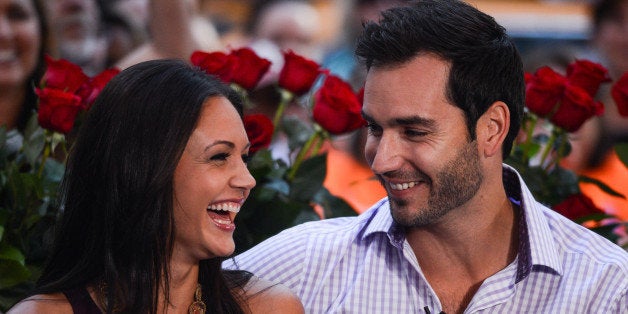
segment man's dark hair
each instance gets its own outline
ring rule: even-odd
[[[513,42],[506,33],[505,29],[492,18],[466,3],[453,0],[426,0],[413,2],[405,6],[393,8],[383,12],[379,22],[368,22],[364,24],[364,29],[357,42],[356,53],[367,68],[397,66],[409,61],[421,54],[433,54],[443,59],[451,64],[446,95],[451,102],[465,112],[467,127],[472,140],[476,137],[475,127],[478,119],[495,101],[504,101],[510,110],[510,128],[502,147],[504,159],[510,154],[513,142],[519,130],[523,113],[525,90],[523,67],[520,55]]]

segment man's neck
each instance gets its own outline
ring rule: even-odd
[[[437,294],[447,313],[464,310],[483,281],[487,278],[508,266],[516,257],[518,245],[518,209],[502,194],[492,202],[482,199],[482,207],[471,204],[448,213],[437,223],[427,227],[415,228],[407,231],[407,239],[427,280]]]

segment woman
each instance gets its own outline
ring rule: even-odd
[[[17,304],[12,311],[16,313],[113,313],[203,313],[196,309],[206,308],[209,313],[302,313],[303,309],[297,298],[284,288],[266,283],[245,272],[223,272],[220,267],[222,258],[234,252],[233,232],[235,216],[255,183],[246,166],[249,143],[241,119],[242,106],[233,90],[181,61],[155,60],[137,64],[118,74],[104,89],[89,112],[72,149],[61,190],[63,211],[50,259],[39,280],[33,295]]]
[[[4,125],[9,130],[17,129],[22,131],[36,104],[36,98],[34,88],[43,72],[44,62],[43,54],[45,49],[44,40],[47,36],[47,28],[43,8],[39,0],[0,0],[0,126]]]

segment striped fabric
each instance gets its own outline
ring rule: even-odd
[[[235,258],[236,264],[226,261],[224,267],[246,269],[265,279],[285,284],[299,295],[308,313],[439,313],[442,309],[440,302],[424,276],[413,252],[400,229],[396,227],[391,218],[387,199],[383,199],[360,216],[339,218],[306,223],[284,231]],[[509,266],[485,280],[464,313],[628,313],[628,253],[614,244],[536,202],[515,170],[504,164],[504,181],[509,197],[521,204],[519,256]]]

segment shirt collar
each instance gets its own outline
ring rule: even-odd
[[[503,180],[506,192],[511,201],[520,206],[519,229],[519,241],[516,283],[528,276],[534,266],[548,268],[561,275],[563,270],[558,257],[558,249],[554,243],[550,227],[543,213],[543,206],[536,201],[516,170],[509,165],[503,164]],[[390,214],[389,199],[385,197],[360,216],[365,220],[365,227],[362,233],[362,239],[366,239],[371,235],[378,233],[383,233],[387,234],[391,244],[402,250],[405,237],[403,230],[394,223]]]
[[[519,241],[517,273],[516,282],[518,282],[527,276],[534,267],[542,267],[550,269],[559,274],[564,273],[558,257],[558,249],[553,238],[551,229],[543,212],[543,206],[536,201],[521,177],[515,169],[508,165],[503,164],[503,180],[507,195],[512,200],[519,202],[520,208]]]
[[[366,227],[362,233],[362,240],[376,233],[389,233],[393,226],[393,220],[390,213],[390,209],[389,204],[388,197],[385,197],[379,201],[368,210],[360,216],[362,216],[362,219],[369,220],[365,225]]]

